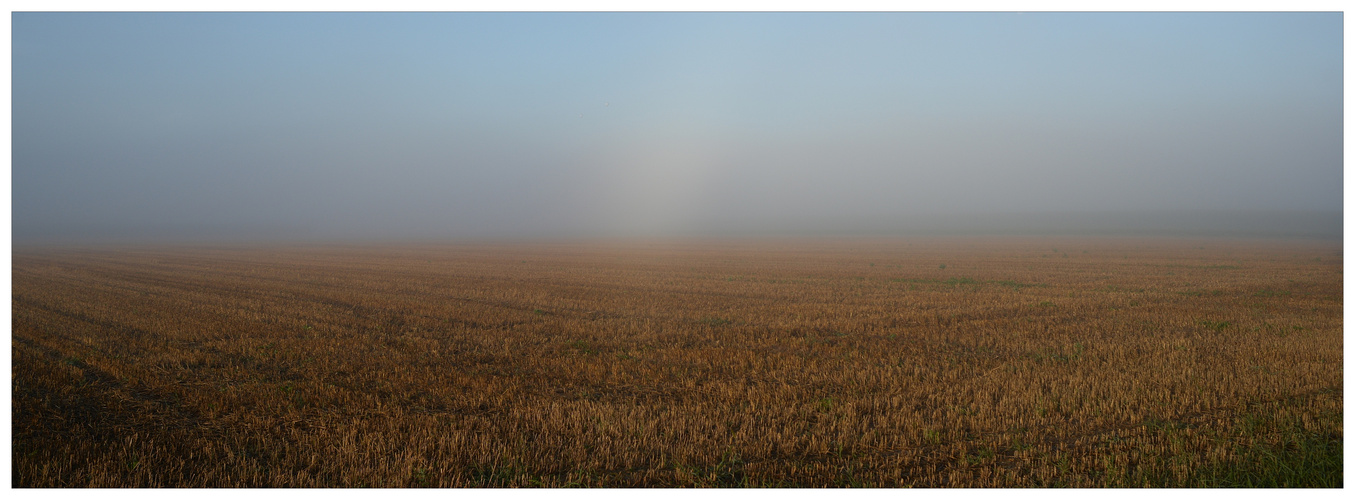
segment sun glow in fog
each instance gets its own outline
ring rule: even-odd
[[[604,181],[605,188],[600,199],[607,208],[603,210],[604,224],[610,231],[631,234],[654,235],[695,230],[700,219],[707,214],[712,183],[719,168],[716,146],[708,140],[670,141],[660,137],[642,139],[614,151],[606,169],[612,178]]]

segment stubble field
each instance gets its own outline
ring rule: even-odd
[[[1342,244],[1337,242],[1092,238],[953,238],[945,239],[575,244],[15,249],[12,265],[13,483],[20,487],[877,486],[1341,486],[1343,432]]]

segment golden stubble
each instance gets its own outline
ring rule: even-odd
[[[1342,435],[1342,254],[1338,243],[1162,239],[953,239],[346,247],[337,246],[15,251],[13,262],[14,477],[16,486],[354,487],[579,486],[1134,486],[1188,480],[1199,467],[1232,459],[1252,443],[1279,439],[1279,427]]]

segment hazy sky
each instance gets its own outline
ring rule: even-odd
[[[806,13],[194,14],[16,14],[12,15],[12,219],[14,240],[126,237],[327,238],[663,235],[821,229],[856,224],[885,229],[954,214],[1342,209],[1343,86],[1341,13],[1147,14]]]

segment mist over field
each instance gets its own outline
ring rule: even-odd
[[[653,13],[286,13],[17,13],[12,15],[12,232],[14,243],[207,240],[211,241],[960,234],[1145,234],[1340,238],[1342,234],[1343,62],[1341,13]]]

